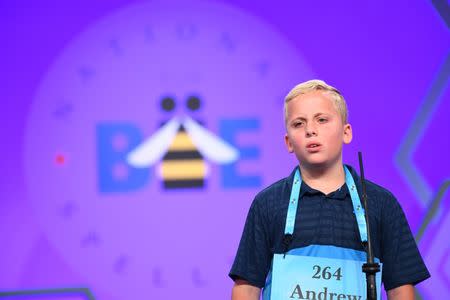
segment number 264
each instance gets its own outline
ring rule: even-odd
[[[332,278],[330,277],[334,277],[337,279],[336,280],[340,281],[340,280],[343,276],[341,273],[341,268],[338,268],[332,275],[331,267],[327,266],[326,267],[322,269],[319,265],[315,265],[314,264],[313,269],[315,273],[312,277],[312,278],[319,279],[324,278],[322,279],[328,280]]]

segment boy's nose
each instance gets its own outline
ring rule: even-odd
[[[310,125],[305,128],[306,134],[307,137],[316,136],[317,136],[317,131],[315,127]]]

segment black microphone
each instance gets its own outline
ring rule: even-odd
[[[374,257],[372,248],[369,219],[368,208],[368,203],[367,198],[365,181],[363,164],[362,159],[362,153],[358,151],[360,170],[360,174],[362,189],[362,203],[364,207],[365,213],[366,224],[367,234],[367,241],[365,245],[367,256],[367,261],[362,267],[362,271],[366,274],[367,294],[367,300],[377,300],[376,279],[376,273],[380,271],[380,265],[374,262]]]

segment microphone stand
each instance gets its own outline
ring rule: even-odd
[[[378,263],[374,263],[374,257],[372,248],[369,219],[367,198],[365,182],[363,165],[362,158],[362,153],[358,151],[360,170],[360,175],[362,187],[362,200],[365,211],[365,215],[367,232],[367,243],[364,243],[366,247],[367,258],[367,262],[362,266],[362,271],[366,274],[367,296],[367,300],[377,300],[376,279],[376,273],[380,271],[380,266]]]

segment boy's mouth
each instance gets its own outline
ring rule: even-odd
[[[307,143],[307,148],[315,148],[321,146],[321,144],[317,143],[309,143],[308,145]]]
[[[319,150],[321,146],[321,144],[312,142],[312,143],[307,144],[307,146],[306,147],[309,152],[315,152]]]

